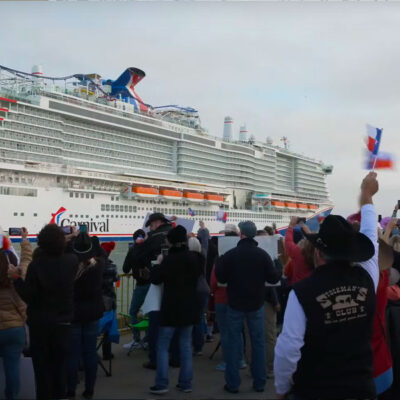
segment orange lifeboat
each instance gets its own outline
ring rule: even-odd
[[[164,197],[169,199],[176,200],[182,199],[183,195],[183,194],[181,191],[168,189],[161,189],[160,191],[160,195]]]
[[[196,192],[184,192],[183,197],[187,200],[196,202],[203,201],[205,196],[204,195],[204,194]]]
[[[308,209],[311,210],[316,211],[314,210],[318,210],[318,206],[316,205],[308,205]]]
[[[272,200],[271,202],[271,206],[273,207],[280,208],[284,208],[286,207],[284,202],[275,200]]]
[[[308,208],[307,204],[298,203],[297,206],[298,209],[301,210],[308,210]]]
[[[208,202],[220,203],[224,201],[224,196],[220,195],[210,194],[206,194],[205,196],[205,200],[210,201]]]
[[[159,190],[155,188],[147,187],[142,187],[136,186],[138,187],[132,187],[132,192],[141,197],[155,197],[159,195]]]
[[[297,207],[296,203],[292,202],[285,202],[285,204],[288,209],[292,209],[296,210],[297,208]]]

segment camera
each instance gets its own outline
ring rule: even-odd
[[[9,228],[9,235],[12,236],[21,236],[22,234],[22,228],[18,228],[14,227],[13,228]]]
[[[66,227],[62,227],[62,229],[65,235],[66,234],[71,234],[72,232],[72,227],[70,226],[64,226]]]
[[[83,224],[81,225],[79,225],[79,231],[82,233],[87,233],[88,229],[87,225]]]

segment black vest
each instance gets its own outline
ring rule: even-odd
[[[294,393],[307,399],[333,399],[337,400],[349,398],[368,399],[375,397],[375,388],[373,380],[373,356],[370,341],[372,336],[376,297],[373,282],[369,274],[362,267],[336,264],[331,263],[317,268],[310,277],[294,285],[294,289],[298,299],[304,310],[307,320],[305,336],[305,343],[301,351],[301,357],[294,375]]]

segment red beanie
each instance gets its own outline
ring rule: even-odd
[[[116,246],[115,242],[111,241],[113,242],[105,242],[101,244],[101,247],[106,251],[108,255],[114,250]]]

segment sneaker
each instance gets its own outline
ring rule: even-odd
[[[192,388],[184,388],[179,384],[176,385],[177,390],[178,390],[184,393],[191,393],[193,391]]]
[[[89,400],[92,399],[94,394],[93,391],[89,391],[85,390],[82,394],[82,398],[83,396],[84,398]]]
[[[219,363],[216,367],[216,370],[222,372],[224,372],[226,369],[226,363],[224,362]]]
[[[226,383],[224,386],[224,390],[232,394],[237,394],[239,392],[238,389],[234,389],[230,388]]]
[[[241,360],[240,365],[240,369],[246,369],[247,367],[247,362],[246,364],[245,360]]]
[[[208,343],[213,342],[214,342],[214,338],[213,335],[207,334],[206,337],[205,341]]]
[[[168,393],[168,388],[164,388],[160,386],[155,385],[155,386],[150,387],[150,393],[155,394],[159,394],[159,395],[163,394]]]
[[[142,347],[141,343],[133,340],[133,341],[130,342],[124,345],[123,344],[123,348],[128,350],[133,349],[135,349],[142,348]]]
[[[156,365],[152,363],[149,361],[147,362],[146,362],[142,364],[143,368],[155,370],[157,369]]]

